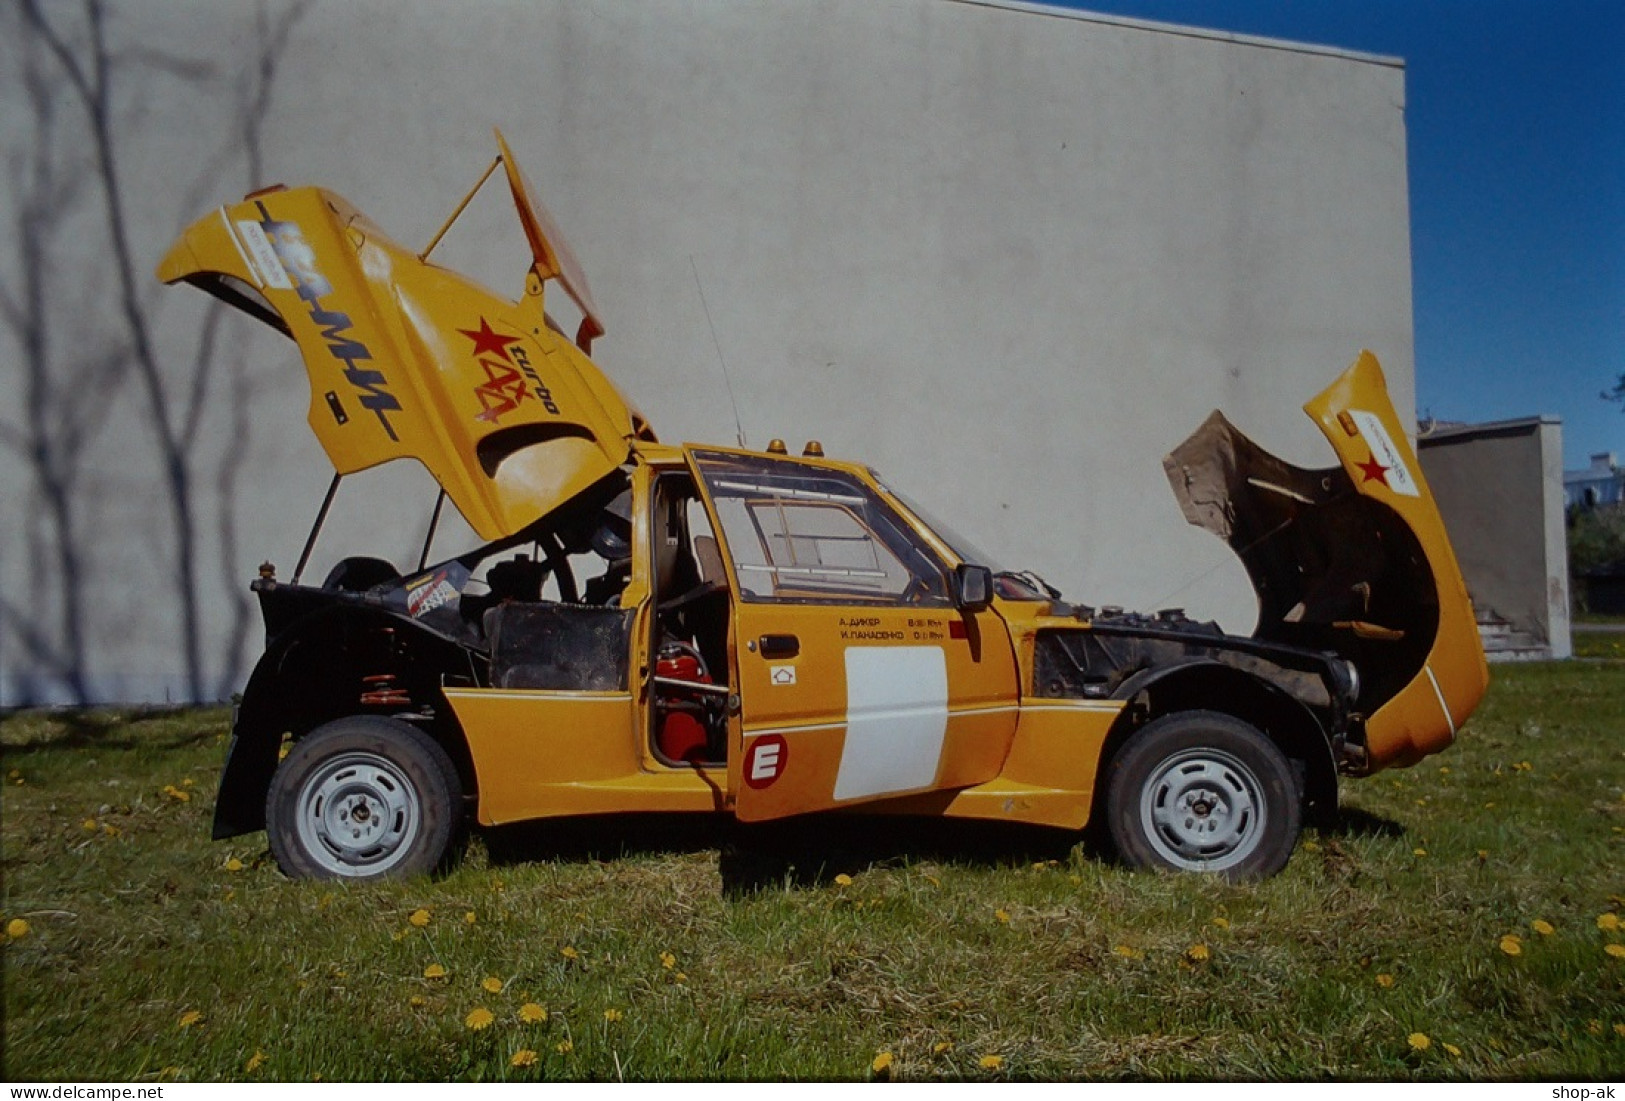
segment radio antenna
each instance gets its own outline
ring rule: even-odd
[[[697,290],[702,304],[724,379],[725,387],[729,396],[736,425],[737,442],[742,449],[746,447],[745,435],[743,431],[736,400],[731,385],[729,374],[705,295],[695,261],[691,253],[689,259]]]

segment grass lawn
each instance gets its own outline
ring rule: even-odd
[[[950,824],[825,820],[742,839],[709,822],[574,822],[475,838],[461,866],[442,879],[359,887],[287,882],[268,859],[262,834],[214,844],[207,836],[228,715],[218,711],[142,716],[18,714],[0,722],[4,1068],[8,1080],[866,1078],[1152,1078],[1613,1079],[1625,1062],[1625,727],[1625,661],[1496,667],[1491,694],[1455,748],[1414,768],[1346,784],[1341,828],[1307,835],[1284,874],[1259,886],[1126,872],[1098,861],[1067,835]]]
[[[1574,656],[1581,658],[1594,658],[1625,659],[1625,632],[1588,630],[1582,625],[1576,624],[1572,631],[1572,641]]]

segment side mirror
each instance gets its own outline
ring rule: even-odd
[[[993,597],[993,574],[989,567],[964,563],[956,567],[954,578],[954,596],[956,605],[961,611],[980,612],[989,607]]]

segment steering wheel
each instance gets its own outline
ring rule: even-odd
[[[676,610],[715,592],[724,591],[727,583],[719,579],[702,582],[676,597],[662,602],[658,607],[661,612]]]

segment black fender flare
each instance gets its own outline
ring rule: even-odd
[[[1252,673],[1210,658],[1197,657],[1142,670],[1121,682],[1112,697],[1132,701],[1144,695],[1149,706],[1146,710],[1127,707],[1110,732],[1101,757],[1108,762],[1144,723],[1167,714],[1194,709],[1218,711],[1254,725],[1290,759],[1304,762],[1302,781],[1306,822],[1323,821],[1336,810],[1338,777],[1335,738],[1314,710],[1285,690]]]
[[[215,841],[265,828],[265,801],[278,761],[284,733],[302,734],[320,724],[343,715],[369,713],[360,701],[356,683],[345,663],[360,640],[392,629],[412,656],[409,663],[422,669],[416,695],[432,694],[438,703],[441,673],[465,674],[477,683],[485,676],[479,654],[400,613],[377,607],[337,604],[305,614],[271,640],[254,668],[233,713],[232,735],[218,789],[212,834]],[[317,662],[338,665],[326,677],[310,674]]]

